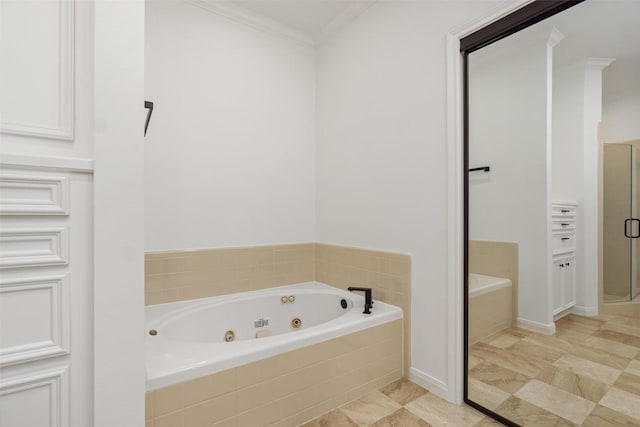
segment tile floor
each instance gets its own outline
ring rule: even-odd
[[[633,426],[640,427],[640,313],[619,316],[605,315],[594,317],[568,316],[556,322],[557,332],[553,337],[517,328],[510,328],[493,335],[473,345],[469,356],[469,391],[472,399],[524,426],[579,426],[590,427]],[[470,407],[454,405],[403,379],[304,424],[304,427],[394,426],[401,427],[439,426],[480,427],[501,425]]]
[[[303,425],[303,427],[356,427],[361,426],[384,427],[418,427],[441,426],[476,426],[493,424],[481,424],[488,421],[484,415],[470,407],[454,405],[438,397],[406,379],[402,379],[364,396]]]
[[[492,335],[471,346],[469,360],[469,398],[523,425],[540,426],[544,425],[597,427],[614,426],[640,426],[640,312],[626,315],[604,315],[593,317],[569,315],[556,322],[556,335],[548,336],[517,328],[511,328]]]

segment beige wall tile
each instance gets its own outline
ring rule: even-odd
[[[183,410],[183,419],[184,427],[203,427],[207,426],[213,422],[213,408],[212,401],[205,401],[198,404],[188,407]]]
[[[154,415],[158,416],[172,412],[181,409],[184,405],[182,399],[182,384],[178,384],[176,385],[154,390]]]
[[[234,416],[210,425],[209,427],[243,427],[238,425],[237,417]]]
[[[238,412],[238,401],[237,392],[234,392],[229,393],[225,394],[216,398],[211,401],[212,404],[213,422],[217,422],[235,416]]]
[[[518,315],[518,279],[519,275],[518,271],[518,244],[513,242],[487,241],[469,240],[469,272],[472,273],[507,278],[511,280],[512,284],[512,305],[511,309],[514,325]]]
[[[150,391],[145,393],[145,419],[149,419],[153,418],[154,414],[153,401],[153,391]]]
[[[394,381],[402,376],[402,322],[398,320],[301,349],[296,350],[236,368],[161,389],[146,394],[147,420],[161,427],[192,427],[218,425],[264,425],[271,422],[280,425],[297,425]],[[321,355],[320,359],[304,358],[309,356],[308,348]]]
[[[242,413],[238,415],[238,424],[241,426],[252,426],[267,425],[292,416],[299,412],[298,400],[296,394],[291,394],[280,399],[273,401],[261,406]]]
[[[219,295],[315,280],[315,243],[310,243],[234,248],[171,251],[156,253],[146,253],[145,258],[145,305],[157,304]]]
[[[183,415],[182,411],[179,411],[160,416],[153,419],[154,427],[184,427],[183,420]]]
[[[186,406],[193,405],[200,402],[211,399],[237,389],[237,381],[236,377],[237,372],[234,368],[186,382],[182,384],[182,404]]]
[[[366,249],[318,243],[316,247],[316,280],[345,290],[348,286],[357,285],[373,288],[374,301],[378,300],[401,307],[404,313],[404,352],[405,356],[404,365],[407,371],[410,365],[410,351],[411,261],[411,256],[403,254]]]

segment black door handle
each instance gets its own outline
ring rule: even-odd
[[[633,238],[632,237],[628,232],[628,225],[631,221],[631,218],[626,218],[624,222],[624,233],[625,237],[629,238]]]
[[[632,226],[632,230],[631,230],[633,233],[633,222],[637,222],[638,226],[638,230],[637,234],[632,234],[630,237],[633,239],[640,238],[640,219],[636,218],[631,218]]]

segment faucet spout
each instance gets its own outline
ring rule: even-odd
[[[372,292],[372,288],[354,287],[348,287],[348,291],[361,291],[365,293],[365,301],[363,314],[371,314],[371,310],[373,305]]]

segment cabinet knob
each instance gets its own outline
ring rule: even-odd
[[[564,266],[564,264],[560,264],[560,268],[563,268]]]

